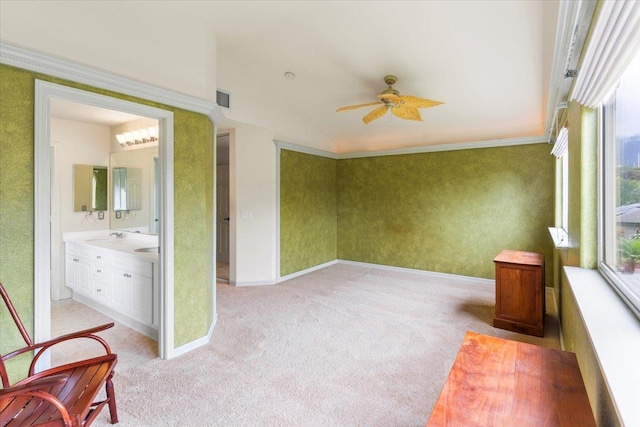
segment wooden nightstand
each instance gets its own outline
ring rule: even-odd
[[[495,259],[496,301],[494,323],[495,327],[542,337],[544,333],[545,301],[544,266],[544,258],[542,254],[518,251],[504,250]]]

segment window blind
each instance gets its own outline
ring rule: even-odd
[[[566,127],[563,127],[560,131],[552,149],[551,154],[559,158],[563,156],[567,152],[568,144],[568,131]]]
[[[583,54],[583,60],[578,72],[570,98],[589,108],[595,108],[600,104],[618,81],[640,47],[640,1],[605,1],[601,2],[601,8],[593,25],[592,34]]]

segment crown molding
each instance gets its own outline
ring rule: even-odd
[[[567,101],[574,78],[570,72],[578,69],[580,57],[596,6],[596,0],[579,0],[575,1],[560,1],[554,45],[553,58],[548,95],[545,128],[550,142],[553,138],[556,125],[557,112]]]
[[[215,125],[220,125],[225,119],[224,114],[219,106],[214,102],[198,98],[108,72],[96,68],[58,57],[9,44],[5,42],[0,42],[0,64],[7,65],[64,79],[156,102],[207,115]]]
[[[293,143],[278,140],[274,140],[275,145],[279,149],[285,149],[290,151],[294,151],[302,153],[314,155],[327,158],[338,159],[338,155],[334,153],[327,151],[309,147],[300,145]]]
[[[470,142],[430,145],[366,152],[340,153],[334,153],[318,149],[307,147],[292,143],[276,140],[275,143],[277,148],[325,157],[335,159],[346,159],[370,157],[437,152],[489,148],[493,148],[544,143],[548,143],[548,138],[545,134],[541,136],[499,139]]]

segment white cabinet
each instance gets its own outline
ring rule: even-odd
[[[154,265],[152,261],[138,258],[132,254],[80,243],[66,243],[66,285],[74,290],[74,297],[96,309],[142,332],[151,328],[156,330],[159,324],[158,318],[159,296],[154,287]]]
[[[146,324],[150,325],[154,324],[154,315],[153,268],[153,263],[151,262],[125,256],[114,256],[111,258],[112,278],[112,305],[118,309],[127,313],[133,318]]]
[[[91,293],[91,271],[90,250],[89,250],[81,245],[71,244],[66,244],[65,277],[65,282],[67,286],[75,291],[88,295]]]

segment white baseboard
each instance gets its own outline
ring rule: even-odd
[[[136,331],[158,342],[158,330],[156,327],[150,326],[135,319],[108,307],[90,298],[83,295],[76,291],[73,291],[73,299],[87,306]]]
[[[212,323],[206,336],[200,338],[183,345],[174,349],[172,352],[171,358],[175,358],[180,356],[205,345],[209,344],[211,341],[213,332],[218,320],[217,314]]]
[[[358,266],[398,272],[404,272],[422,275],[437,278],[461,279],[482,284],[495,285],[495,279],[490,279],[444,273],[400,267],[390,266],[346,260],[337,260],[337,263],[341,264]]]
[[[272,285],[276,284],[276,282],[269,280],[264,280],[260,281],[229,281],[229,284],[237,287],[254,286],[259,286]]]
[[[340,260],[333,260],[328,262],[311,267],[279,278],[278,283],[298,277],[327,267],[333,265],[337,264]]]

